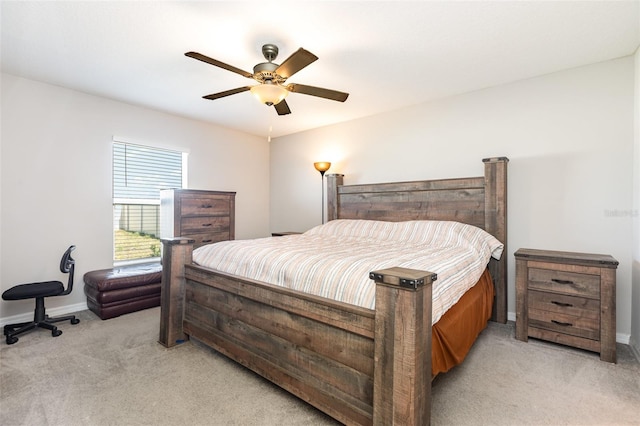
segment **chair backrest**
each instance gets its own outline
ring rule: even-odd
[[[69,277],[67,287],[64,292],[59,295],[65,295],[69,294],[72,290],[74,277],[75,261],[71,256],[71,252],[76,249],[75,245],[71,245],[65,252],[62,257],[60,263],[60,269],[62,273],[69,273]]]

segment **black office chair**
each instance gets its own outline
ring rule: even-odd
[[[73,285],[75,261],[71,256],[71,252],[76,248],[73,244],[65,252],[62,257],[60,264],[60,272],[69,274],[68,282],[66,291],[61,281],[52,281],[24,284],[15,286],[5,291],[2,295],[2,300],[20,300],[34,298],[36,303],[34,314],[34,320],[30,322],[4,325],[4,334],[8,345],[18,342],[18,335],[39,327],[51,330],[52,336],[57,337],[63,333],[52,323],[69,320],[73,324],[78,324],[80,320],[76,319],[74,315],[54,318],[50,318],[45,312],[44,299],[46,297],[67,295],[72,292]]]

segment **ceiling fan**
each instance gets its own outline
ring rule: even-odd
[[[291,92],[314,96],[336,101],[343,102],[348,98],[348,93],[317,87],[293,83],[285,84],[286,80],[319,58],[302,47],[291,55],[280,65],[274,63],[279,51],[277,46],[273,44],[264,44],[261,51],[268,62],[259,63],[253,67],[253,74],[196,52],[186,52],[186,56],[196,59],[258,81],[259,85],[241,87],[221,92],[203,96],[204,99],[213,100],[250,90],[261,102],[269,106],[274,106],[279,116],[289,114],[291,111],[284,98]]]

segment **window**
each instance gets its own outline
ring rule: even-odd
[[[113,141],[113,213],[114,235],[114,262],[123,262],[141,260],[151,260],[160,257],[160,189],[183,187],[186,164],[186,153]]]

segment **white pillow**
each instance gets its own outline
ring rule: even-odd
[[[309,235],[331,235],[346,238],[355,238],[376,241],[397,241],[409,244],[441,247],[462,246],[473,250],[480,254],[488,252],[496,259],[500,259],[504,245],[493,236],[480,228],[470,225],[453,221],[415,221],[393,222],[369,220],[339,219],[314,227],[304,234]]]

